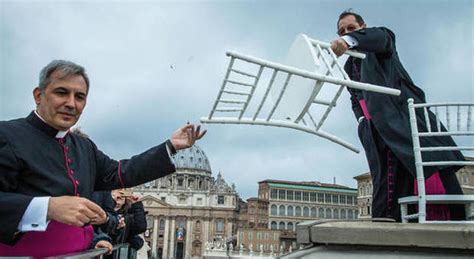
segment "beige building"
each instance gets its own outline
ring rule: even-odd
[[[279,251],[280,241],[280,231],[276,230],[272,230],[260,228],[239,228],[237,235],[237,242],[238,248],[242,247],[245,251],[258,253],[261,252],[268,253],[275,252]]]
[[[217,240],[231,240],[235,238],[237,225],[238,195],[233,184],[229,186],[219,172],[216,179],[212,175],[210,164],[205,154],[196,144],[191,148],[179,151],[173,158],[177,169],[176,173],[134,188],[134,192],[141,196],[145,209],[148,213],[147,217],[148,229],[145,233],[145,237],[151,248],[151,256],[159,258],[201,258],[204,253],[206,242]]]
[[[362,174],[354,177],[354,178],[357,182],[357,188],[358,192],[357,199],[357,205],[359,213],[358,217],[362,219],[367,218],[371,218],[372,193],[373,188],[372,183],[371,176],[369,172]]]
[[[359,218],[371,218],[372,191],[372,182],[371,177],[369,172],[353,177],[357,182],[358,190],[357,203],[359,214]],[[464,193],[465,194],[474,194],[474,166],[466,166],[459,170],[456,175]],[[473,161],[474,157],[466,157],[466,160]],[[470,207],[474,210],[474,204]]]
[[[302,221],[318,219],[353,219],[357,218],[357,203],[356,205],[357,190],[346,186],[316,182],[297,182],[274,180],[264,180],[259,183],[258,199],[268,200],[268,229],[281,231],[280,242],[286,252],[290,246],[296,247],[296,237],[295,232],[296,224]]]

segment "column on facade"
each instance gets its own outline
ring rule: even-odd
[[[205,252],[205,247],[206,249],[205,243],[209,241],[209,233],[210,229],[209,224],[209,219],[207,218],[203,218],[202,222],[202,226],[201,230],[202,236],[203,234],[201,241],[202,239],[202,244],[201,249],[202,247],[202,253],[200,254],[204,254]]]
[[[153,256],[157,256],[157,250],[158,232],[158,225],[159,227],[158,221],[158,217],[154,217],[153,222],[153,226],[152,243],[152,254]]]
[[[167,258],[174,258],[175,252],[175,243],[176,231],[175,218],[173,217],[171,221],[170,238],[169,253],[169,257]]]
[[[225,238],[233,236],[232,235],[232,223],[231,219],[227,219],[226,221],[225,230],[224,236]]]
[[[169,219],[167,216],[165,223],[165,227],[163,243],[163,251],[162,258],[166,258],[168,255],[169,240],[170,232],[169,234],[170,230],[169,224],[170,225]]]
[[[193,237],[192,232],[193,232],[192,228],[193,224],[193,220],[192,218],[188,218],[187,221],[186,232],[186,236],[185,253],[185,257],[187,258],[191,258],[192,252],[192,242]]]

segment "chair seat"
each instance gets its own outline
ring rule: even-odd
[[[426,195],[426,201],[427,203],[436,204],[444,204],[448,203],[453,204],[464,204],[474,202],[474,195]],[[406,203],[407,204],[417,204],[420,197],[416,196],[409,196],[398,199],[398,203],[402,204]]]

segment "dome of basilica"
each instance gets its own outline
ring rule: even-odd
[[[185,149],[177,151],[177,152],[174,156],[175,165],[177,170],[180,169],[188,169],[209,172],[207,173],[211,173],[211,169],[209,161],[206,155],[199,146],[195,144],[190,148]]]

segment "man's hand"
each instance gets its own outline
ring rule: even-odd
[[[125,218],[123,216],[119,215],[119,221],[117,227],[117,229],[121,229],[121,228],[125,227],[126,223],[125,222]]]
[[[106,253],[110,255],[112,252],[113,247],[111,243],[105,240],[102,240],[98,242],[95,247],[97,249],[101,248],[105,248],[109,251]]]
[[[195,142],[203,137],[207,131],[205,130],[201,132],[200,131],[200,124],[195,130],[195,126],[192,124],[188,124],[176,130],[173,134],[170,140],[175,149],[178,150],[188,148],[192,146]]]
[[[340,38],[337,39],[331,42],[331,48],[336,55],[338,57],[345,53],[349,48],[348,44],[346,43],[344,39]]]
[[[49,200],[47,216],[48,220],[54,220],[58,222],[75,226],[81,227],[87,224],[91,224],[98,225],[105,223],[107,219],[106,213],[96,204],[92,202],[87,199],[78,197],[70,196],[63,196],[59,197],[51,197]]]

